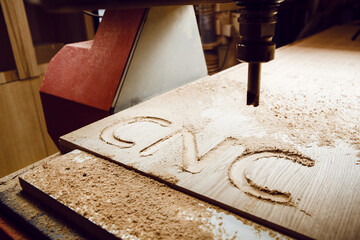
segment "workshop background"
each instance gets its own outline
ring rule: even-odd
[[[99,23],[99,18],[81,12],[75,13],[60,13],[48,12],[39,6],[34,6],[22,0],[0,0],[0,100],[0,178],[58,151],[58,150],[47,133],[39,92],[42,80],[50,59],[66,44],[93,39]],[[334,25],[349,22],[360,18],[360,3],[355,0],[324,1],[320,0],[286,0],[280,6],[274,42],[280,47],[328,28]],[[213,74],[237,64],[235,47],[238,40],[238,15],[235,4],[227,3],[221,4],[194,6],[203,44],[205,57],[209,75]],[[98,10],[92,12],[99,15]]]

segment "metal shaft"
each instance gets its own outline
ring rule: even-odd
[[[269,62],[274,59],[275,49],[275,43],[271,42],[275,32],[276,20],[276,13],[277,15],[279,4],[284,0],[234,0],[239,8],[240,16],[238,20],[239,22],[239,34],[240,38],[239,43],[237,46],[237,58],[242,62],[249,62],[247,104],[248,105],[258,106],[259,104],[260,85],[261,63]]]
[[[259,105],[260,88],[261,72],[261,63],[259,62],[250,62],[248,65],[248,78],[247,97],[247,105],[252,105],[255,107]]]

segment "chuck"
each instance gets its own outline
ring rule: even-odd
[[[272,41],[275,31],[275,27],[277,19],[276,16],[279,5],[283,0],[236,0],[236,4],[239,8],[240,16],[238,20],[239,22],[239,29],[240,41],[237,47],[237,57],[239,61],[245,62],[249,62],[248,71],[247,105],[259,106],[261,70],[261,63],[270,61],[270,60],[274,59],[275,45]]]

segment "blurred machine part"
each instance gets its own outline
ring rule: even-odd
[[[112,113],[117,112],[123,109],[207,75],[206,66],[196,22],[193,6],[174,6],[172,7],[156,7],[149,9],[108,10],[105,14],[93,41],[89,41],[66,45],[52,60],[45,75],[41,90],[41,95],[48,131],[55,143],[60,136],[98,120]]]
[[[199,5],[195,6],[199,28],[202,44],[204,50],[205,58],[209,76],[220,71],[219,63],[219,59],[218,48],[220,42],[217,36],[216,30],[215,17],[215,4],[207,4],[205,5]]]

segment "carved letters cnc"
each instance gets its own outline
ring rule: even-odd
[[[139,149],[139,157],[147,157],[152,155],[159,150],[165,147],[168,140],[177,137],[181,137],[183,149],[182,152],[182,170],[195,174],[200,172],[215,159],[218,152],[225,151],[230,147],[240,142],[235,138],[228,137],[206,153],[199,157],[197,143],[195,134],[189,128],[173,129],[172,122],[162,118],[146,116],[144,117],[137,117],[108,126],[101,133],[100,139],[109,144],[119,147],[120,149],[131,148],[139,143],[130,135],[135,131],[146,131],[146,129],[151,129],[152,133],[156,133],[155,137],[148,135],[147,140],[147,144]],[[228,171],[229,181],[236,187],[243,192],[259,199],[289,206],[294,206],[294,202],[292,198],[291,193],[274,190],[258,185],[246,176],[245,172],[253,163],[261,159],[268,159],[272,158],[285,159],[307,167],[311,167],[315,164],[314,160],[294,153],[286,152],[274,152],[265,150],[261,152],[248,153],[245,155],[239,155],[230,165]]]

